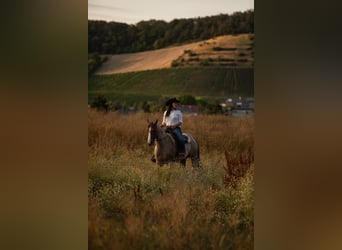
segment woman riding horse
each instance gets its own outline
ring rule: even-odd
[[[184,139],[182,133],[181,126],[183,122],[182,114],[180,110],[178,108],[178,103],[180,103],[180,101],[175,98],[170,98],[172,99],[167,100],[166,104],[167,108],[164,113],[163,116],[163,120],[161,126],[162,127],[166,127],[168,133],[169,132],[174,135],[177,144],[178,152],[178,158],[181,162],[185,160],[185,144]],[[154,154],[151,159],[152,163],[156,161]]]
[[[186,133],[187,141],[186,145],[184,139],[185,134],[183,135],[181,127],[183,120],[182,114],[177,105],[181,102],[175,98],[170,98],[166,103],[167,109],[163,115],[163,120],[161,126],[157,126],[157,120],[154,124],[149,122],[149,135],[148,142],[150,146],[155,139],[157,142],[154,153],[151,159],[154,162],[156,162],[156,155],[160,154],[161,152],[165,153],[166,152],[171,153],[173,156],[167,159],[168,161],[173,160],[178,160],[185,167],[186,158],[190,157],[192,160],[193,166],[198,167],[200,163],[199,156],[199,147],[197,141],[190,135]],[[160,156],[159,160],[160,159],[165,158]],[[171,151],[176,151],[172,154]]]
[[[178,157],[181,161],[185,159],[185,146],[184,139],[182,133],[181,126],[183,122],[182,114],[180,110],[178,108],[178,103],[180,103],[180,101],[175,98],[171,98],[166,102],[167,110],[164,112],[163,119],[161,127],[166,127],[175,137],[177,142],[178,150]]]
[[[156,162],[160,166],[175,161],[180,161],[177,158],[176,141],[171,134],[166,132],[164,128],[160,127],[158,124],[158,119],[154,122],[150,122],[147,119],[148,125],[148,135],[147,142],[149,146],[154,145],[154,153],[152,161]],[[181,160],[180,163],[185,168],[187,158],[191,158],[192,166],[197,168],[201,167],[200,165],[200,161],[199,146],[197,142],[194,137],[189,134],[182,134],[187,137],[187,141],[185,145],[185,155],[184,160]]]

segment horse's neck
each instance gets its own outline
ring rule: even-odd
[[[157,126],[157,133],[158,141],[162,141],[168,136],[164,130],[159,126]]]
[[[161,146],[162,146],[172,143],[173,139],[172,140],[172,136],[171,136],[167,133],[166,133],[164,129],[162,129],[159,125],[157,128],[157,143]]]
[[[175,142],[171,135],[167,133],[160,127],[158,127],[157,132],[157,137],[155,151],[156,155],[158,155],[159,160],[163,160],[162,159],[166,160],[171,157],[171,158],[174,157],[175,151],[176,150],[175,146]]]

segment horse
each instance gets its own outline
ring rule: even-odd
[[[166,132],[166,130],[158,125],[158,119],[154,122],[149,122],[147,119],[148,125],[148,137],[147,142],[149,146],[155,145],[154,148],[154,156],[157,165],[161,166],[171,162],[178,161],[177,156],[177,145],[175,140],[171,134]],[[191,158],[192,166],[195,168],[200,168],[200,159],[199,146],[198,142],[194,138],[194,137],[186,133],[182,133],[185,140],[185,159],[180,161],[181,166],[185,167],[187,158]]]

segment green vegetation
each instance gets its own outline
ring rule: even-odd
[[[197,41],[205,40],[217,36],[231,34],[254,33],[254,9],[242,12],[236,12],[230,15],[223,14],[212,16],[184,19],[175,19],[170,22],[166,22],[161,20],[156,20],[142,21],[134,25],[130,25],[123,23],[88,20],[88,53],[110,54],[131,53],[141,51],[164,48],[172,45],[181,44]]]
[[[174,68],[133,72],[109,75],[94,75],[89,78],[88,85],[88,99],[90,104],[99,95],[104,95],[108,101],[113,103],[117,102],[127,105],[138,105],[143,102],[157,102],[161,97],[176,96],[187,94],[200,98],[211,100],[224,99],[229,96],[254,96],[254,88],[253,69],[249,68],[241,68],[231,69],[220,67],[208,67],[194,67]]]
[[[108,59],[106,56],[102,56],[102,57],[97,53],[91,53],[93,54],[88,54],[88,76],[91,76],[102,64],[104,62]]]
[[[254,55],[253,52],[254,43],[251,39],[253,34],[240,34],[238,35],[234,35],[218,36],[206,41],[202,41],[199,45],[191,50],[184,50],[184,53],[172,62],[172,67],[195,67],[201,66],[205,67],[212,66],[210,67],[227,66],[237,68],[245,67],[253,68]],[[242,57],[248,60],[240,61],[239,60]],[[233,63],[225,63],[227,62],[235,62]]]
[[[235,51],[238,49],[236,48],[227,48],[217,47],[213,47],[213,50],[216,51]]]
[[[182,95],[178,96],[178,98],[182,104],[187,105],[196,105],[197,103],[196,99],[192,95],[186,94],[187,95]]]
[[[91,102],[91,107],[94,108],[98,109],[96,110],[101,110],[108,111],[110,107],[110,105],[104,95],[99,95],[95,98],[94,99],[92,103]]]
[[[192,57],[198,55],[191,50],[186,50],[185,49],[184,54],[190,54],[188,55]]]

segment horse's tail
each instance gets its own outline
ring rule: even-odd
[[[198,149],[197,154],[198,159],[200,159],[200,147],[198,142],[196,140]]]
[[[200,162],[200,147],[198,142],[196,139],[197,145],[197,149],[198,147],[197,153],[197,157]]]

